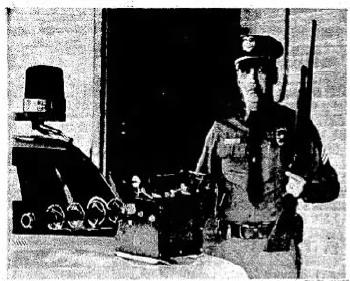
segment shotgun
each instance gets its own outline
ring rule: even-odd
[[[307,161],[305,161],[305,155],[307,155],[308,145],[308,135],[307,128],[311,118],[312,83],[316,33],[316,21],[312,20],[312,29],[310,51],[308,66],[303,65],[301,68],[301,77],[298,101],[297,102],[297,106],[294,129],[294,133],[292,139],[292,160],[289,166],[289,170],[293,173],[301,176],[305,176],[307,169]],[[277,218],[276,223],[268,239],[266,247],[266,251],[270,252],[279,251],[287,251],[290,249],[291,241],[293,238],[296,245],[302,242],[303,222],[302,217],[296,212],[297,204],[297,198],[293,197],[293,195],[285,193],[282,199],[282,210]]]

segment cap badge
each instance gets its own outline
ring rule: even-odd
[[[254,48],[256,44],[255,40],[253,36],[245,36],[244,38],[243,36],[242,49],[247,52],[251,52]]]

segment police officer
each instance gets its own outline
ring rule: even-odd
[[[336,173],[330,164],[317,130],[311,121],[305,123],[307,134],[303,143],[302,168],[296,172],[290,169],[290,165],[293,161],[293,153],[295,146],[295,111],[273,101],[273,86],[277,81],[277,74],[276,60],[284,54],[282,44],[270,36],[244,35],[240,37],[240,51],[234,63],[235,68],[237,92],[231,94],[236,101],[232,103],[230,115],[215,121],[206,137],[203,150],[195,171],[210,174],[215,181],[218,189],[218,208],[221,232],[225,240],[211,245],[205,245],[206,252],[229,260],[243,267],[251,278],[297,278],[299,274],[297,257],[298,249],[297,245],[300,240],[294,238],[290,242],[289,251],[269,251],[267,245],[270,234],[283,210],[283,199],[286,194],[296,199],[300,198],[306,202],[328,202],[337,198],[339,191],[339,184]],[[296,238],[299,233],[289,236]]]

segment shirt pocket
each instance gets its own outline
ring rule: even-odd
[[[248,153],[247,148],[247,144],[245,143],[242,143],[235,145],[233,149],[232,157],[235,158],[239,159],[243,158],[245,159]]]
[[[242,141],[242,140],[238,138],[236,139],[225,139],[221,140],[218,144],[217,151],[218,156],[222,159],[229,158],[233,160],[234,161],[240,161],[241,159],[245,159],[248,153],[247,148],[247,144],[243,142]]]
[[[228,139],[224,139],[219,142],[217,148],[217,153],[220,158],[226,158],[233,154],[234,144],[226,141]]]
[[[232,138],[234,139],[223,139],[218,142],[217,151],[218,156],[221,160],[222,173],[226,180],[232,183],[236,183],[242,185],[246,182],[247,172],[246,158],[247,152],[247,145],[244,141],[243,143],[241,138],[236,138],[238,139]]]

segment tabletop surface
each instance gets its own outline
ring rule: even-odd
[[[44,279],[48,278],[61,279],[166,279],[190,279],[194,278],[213,279],[229,279],[234,280],[247,279],[247,275],[241,267],[230,262],[222,259],[204,254],[196,257],[184,257],[180,258],[178,264],[172,265],[156,265],[126,260],[116,256],[115,247],[115,238],[111,237],[95,237],[44,235],[10,235],[8,243],[8,279]]]

